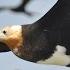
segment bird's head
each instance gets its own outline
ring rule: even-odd
[[[23,40],[22,39],[22,27],[19,25],[13,25],[15,26],[10,26],[4,27],[4,28],[0,30],[0,42],[5,43],[12,51],[17,52],[18,48],[20,48],[21,45]]]
[[[19,57],[26,60],[31,60],[32,59],[32,53],[30,51],[27,50],[31,47],[28,48],[25,45],[26,40],[24,39],[25,38],[25,31],[27,31],[25,30],[27,26],[22,26],[22,25],[14,25],[14,26],[8,26],[3,28],[2,30],[0,30],[0,42],[7,45],[8,48],[16,55]],[[0,46],[1,47],[1,46]],[[24,47],[25,46],[25,47]],[[27,48],[27,49],[26,49]]]

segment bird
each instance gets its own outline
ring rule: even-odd
[[[12,11],[17,12],[24,12],[26,14],[31,16],[31,13],[27,12],[25,9],[26,5],[32,0],[22,0],[22,2],[18,7],[11,9]]]
[[[11,50],[16,56],[24,60],[40,64],[48,64],[65,66],[70,67],[70,0],[58,0],[56,4],[41,18],[35,22],[31,24],[21,25],[17,25],[7,26],[0,30],[0,42],[6,45],[2,45],[9,48],[6,49],[9,49],[4,51],[6,52],[7,50],[7,52]]]
[[[23,2],[18,6],[14,8],[10,8],[6,7],[7,8],[4,7],[2,7],[1,6],[0,11],[2,11],[6,9],[10,10],[17,13],[25,13],[27,15],[31,16],[32,14],[30,12],[26,11],[25,6],[26,8],[26,5],[32,0],[19,0]]]

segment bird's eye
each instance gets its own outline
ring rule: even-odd
[[[6,31],[4,29],[3,34],[6,34]]]

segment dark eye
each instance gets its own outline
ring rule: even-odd
[[[6,34],[6,31],[4,29],[3,33]]]

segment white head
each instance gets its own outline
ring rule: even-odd
[[[9,26],[5,27],[1,30],[0,31],[0,42],[2,42],[6,44],[7,44],[10,49],[13,49],[20,46],[18,45],[21,45],[22,41],[22,27],[19,25],[15,25],[13,26]]]

